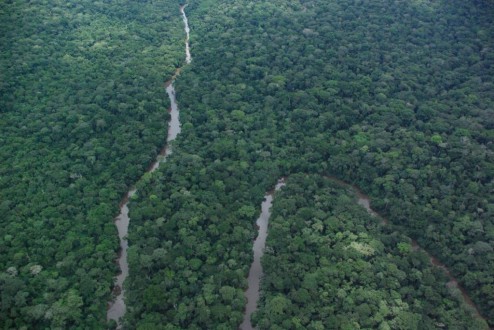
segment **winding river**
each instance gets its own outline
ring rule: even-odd
[[[120,214],[116,217],[115,222],[118,232],[120,243],[120,253],[118,258],[118,262],[121,272],[117,277],[113,291],[116,296],[114,300],[110,302],[107,312],[107,321],[114,320],[118,323],[118,329],[121,329],[121,318],[124,316],[126,309],[124,298],[125,292],[123,284],[128,276],[129,270],[127,256],[128,243],[127,238],[129,222],[130,221],[128,204],[130,199],[136,192],[135,186],[132,186],[120,203]],[[158,169],[160,165],[172,152],[171,143],[181,131],[179,116],[179,111],[174,90],[173,83],[176,77],[180,73],[180,68],[178,68],[171,80],[165,83],[166,91],[171,105],[169,110],[170,118],[168,125],[168,134],[165,145],[155,160],[150,166],[146,173],[151,173]],[[186,5],[182,5],[180,9],[184,24],[184,29],[186,34],[185,43],[185,60],[186,64],[190,64],[191,58],[189,43],[189,34],[190,30],[185,10]]]
[[[249,271],[248,279],[248,288],[244,294],[247,300],[244,316],[240,329],[245,330],[253,329],[250,319],[252,314],[257,308],[257,303],[260,294],[259,289],[263,273],[261,262],[266,240],[269,220],[274,193],[285,185],[283,177],[278,182],[273,190],[267,193],[261,206],[262,212],[256,223],[258,227],[258,235],[253,244],[254,259]],[[129,211],[128,204],[130,199],[136,193],[136,189],[133,185],[122,200],[120,206],[120,213],[115,220],[120,242],[120,253],[117,261],[122,272],[117,276],[114,288],[115,299],[109,303],[107,314],[107,320],[115,320],[118,324],[118,328],[121,329],[121,318],[125,315],[126,307],[124,299],[125,292],[123,284],[128,276],[129,270],[127,256],[128,243],[127,239],[128,229],[130,219],[128,215]],[[166,91],[170,100],[171,106],[169,110],[171,116],[168,126],[168,134],[166,143],[154,162],[150,166],[146,173],[153,173],[172,152],[171,143],[181,131],[179,117],[179,111],[174,90],[173,83],[180,71],[179,67],[171,80],[165,83]],[[466,292],[458,283],[444,264],[424,250],[413,240],[412,245],[415,250],[421,249],[428,255],[432,264],[442,269],[449,278],[448,286],[458,288],[466,305],[470,306],[477,317],[482,318],[481,314]],[[388,224],[387,220],[381,216],[370,207],[370,199],[356,187],[333,177],[326,177],[340,185],[351,188],[355,193],[358,199],[358,204],[362,206],[372,215],[381,220],[383,224]],[[190,29],[185,11],[186,5],[182,5],[180,9],[184,25],[185,37],[185,64],[190,64],[192,59],[190,52],[189,37]]]
[[[253,244],[254,259],[251,265],[248,276],[248,288],[244,294],[247,300],[247,304],[245,309],[243,322],[240,326],[240,329],[245,330],[249,330],[254,329],[251,323],[251,315],[257,308],[257,303],[260,293],[259,289],[260,287],[260,283],[263,273],[261,262],[267,236],[268,223],[272,211],[270,211],[272,204],[274,192],[280,190],[285,184],[284,179],[280,179],[273,190],[269,192],[265,195],[264,200],[261,205],[261,214],[256,223],[258,227],[258,235]]]
[[[456,288],[461,294],[463,301],[471,310],[476,317],[487,321],[481,314],[476,305],[475,305],[466,291],[458,282],[458,280],[454,277],[446,266],[446,265],[433,256],[427,251],[420,247],[416,241],[412,239],[412,247],[414,251],[422,250],[428,257],[431,264],[441,269],[449,279],[447,286],[450,288]],[[366,195],[358,188],[334,177],[327,176],[326,178],[340,185],[351,189],[356,195],[358,204],[365,208],[369,214],[381,220],[382,225],[388,225],[388,220],[373,210],[370,206],[370,198]]]
[[[247,300],[243,321],[239,328],[242,330],[252,330],[254,329],[251,323],[251,314],[257,310],[257,304],[260,294],[259,290],[260,286],[260,282],[263,274],[262,266],[260,261],[264,251],[269,220],[271,213],[270,209],[273,201],[274,192],[278,190],[285,185],[285,178],[281,178],[278,182],[274,190],[267,193],[261,206],[262,210],[261,214],[256,223],[258,227],[258,235],[253,246],[254,256],[254,260],[251,266],[248,277],[248,288],[244,294]],[[425,250],[421,248],[415,240],[412,240],[412,247],[415,251],[421,250],[429,257],[431,264],[443,270],[449,280],[446,286],[457,288],[461,294],[463,301],[471,310],[476,317],[486,320],[480,313],[477,307],[473,302],[464,288],[460,286],[456,278],[452,275],[447,267],[436,258],[431,255]],[[370,198],[366,195],[357,187],[331,176],[325,176],[325,178],[334,182],[339,185],[352,190],[357,198],[357,203],[366,209],[369,214],[381,220],[382,225],[388,225],[388,220],[373,210],[370,206]]]

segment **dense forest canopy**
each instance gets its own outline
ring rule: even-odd
[[[114,262],[119,241],[113,221],[122,195],[142,174],[166,139],[167,101],[163,84],[180,64],[182,30],[175,2],[139,3],[133,1],[115,2],[71,1],[16,1],[0,2],[0,69],[2,73],[0,107],[0,233],[0,284],[1,300],[0,323],[2,328],[69,328],[77,325],[95,329],[104,327],[106,305],[110,297],[113,280],[118,270]]]
[[[5,328],[105,328],[105,309],[117,269],[114,261],[119,242],[113,222],[120,198],[135,181],[139,192],[130,202],[129,253],[130,276],[126,284],[127,313],[123,328],[154,329],[236,329],[242,320],[247,273],[252,259],[252,240],[257,233],[254,225],[263,196],[281,176],[288,176],[287,186],[276,196],[264,262],[266,275],[262,285],[260,308],[253,318],[261,329],[292,328],[332,329],[379,328],[383,329],[486,328],[486,324],[469,311],[440,269],[432,267],[423,253],[409,248],[411,238],[446,264],[470,295],[490,325],[494,327],[494,204],[493,200],[494,52],[494,3],[484,0],[469,1],[315,0],[302,1],[190,0],[187,9],[191,31],[192,64],[183,68],[175,84],[183,131],[174,144],[174,153],[159,170],[138,180],[165,140],[167,113],[163,84],[184,61],[183,32],[177,1],[60,2],[18,0],[0,3],[1,81],[0,207],[2,212],[0,243],[1,326]],[[386,217],[391,225],[383,227],[356,204],[354,195],[323,178],[329,175],[357,185],[371,197],[373,207]]]
[[[410,239],[380,222],[355,203],[354,192],[343,189],[328,178],[298,174],[290,177],[285,188],[276,198],[273,210],[267,253],[264,259],[264,298],[257,318],[259,329],[303,328],[318,329],[336,328],[341,329],[431,329],[436,328],[481,329],[486,326],[479,320],[472,320],[466,309],[460,308],[459,292],[450,286],[444,286],[444,272],[431,264],[429,258],[423,251],[414,251]]]
[[[191,37],[194,62],[184,69],[176,85],[184,130],[178,140],[178,151],[131,205],[131,244],[134,250],[134,266],[139,270],[131,280],[129,297],[137,309],[128,315],[129,325],[171,323],[178,327],[232,327],[229,316],[242,311],[238,306],[239,292],[226,300],[220,292],[239,284],[237,271],[246,275],[250,261],[243,258],[252,248],[244,242],[255,235],[254,220],[257,214],[253,211],[246,225],[244,218],[250,210],[259,209],[261,196],[273,185],[277,177],[299,172],[333,175],[358,185],[372,197],[373,205],[395,225],[448,265],[488,319],[492,320],[493,302],[492,152],[493,56],[488,50],[492,42],[492,5],[487,2],[306,1],[302,3],[281,1],[258,2],[231,1],[212,7],[210,2],[192,2],[188,9],[192,33]],[[160,267],[153,256],[156,250],[165,249],[168,260]],[[194,260],[194,267],[175,263],[171,260]],[[424,316],[417,327],[425,327],[431,324]],[[441,304],[429,302],[429,306],[439,305],[433,314],[440,315]],[[136,278],[144,270],[150,279]],[[150,261],[149,267],[143,270],[143,259]],[[443,291],[443,285],[432,284],[432,288]],[[449,325],[460,321],[448,318]]]

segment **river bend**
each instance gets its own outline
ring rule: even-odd
[[[254,329],[251,323],[251,316],[257,309],[257,304],[260,294],[259,290],[260,286],[260,282],[263,274],[262,266],[260,261],[264,251],[267,234],[267,229],[271,213],[270,209],[273,201],[274,193],[286,184],[283,177],[278,182],[274,190],[265,194],[265,199],[262,204],[262,212],[256,223],[258,227],[258,235],[253,246],[254,256],[254,260],[251,266],[248,277],[248,288],[244,295],[247,300],[243,321],[239,328],[241,330],[252,330]],[[443,270],[449,280],[446,286],[457,288],[461,294],[462,300],[471,310],[476,317],[486,320],[480,313],[478,308],[473,302],[464,288],[458,282],[456,278],[452,275],[447,267],[436,258],[420,247],[417,242],[413,240],[412,243],[413,250],[422,250],[429,257],[431,264]],[[366,195],[358,188],[334,177],[325,176],[325,178],[332,181],[341,186],[349,188],[354,192],[357,198],[357,203],[366,209],[369,214],[381,220],[382,225],[387,225],[388,221],[370,207],[370,198]]]
[[[121,319],[125,315],[126,307],[124,297],[125,296],[124,283],[129,273],[129,269],[127,257],[128,243],[127,238],[129,222],[130,222],[128,205],[129,201],[136,192],[134,185],[127,193],[121,202],[120,207],[120,214],[116,217],[115,222],[118,232],[120,243],[120,253],[118,258],[118,262],[121,272],[117,277],[114,287],[114,293],[116,296],[114,300],[110,302],[107,312],[107,321],[114,320],[118,323],[118,329],[122,328]],[[171,80],[165,84],[167,94],[170,100],[170,119],[168,123],[168,134],[165,145],[155,160],[150,166],[146,173],[151,173],[158,169],[160,164],[172,153],[171,143],[181,131],[179,116],[179,111],[174,88],[173,83],[181,68],[178,68]],[[191,62],[191,57],[189,43],[189,33],[190,31],[185,10],[186,5],[182,5],[180,9],[184,24],[184,29],[186,34],[185,43],[185,61],[187,65]]]
[[[450,272],[446,265],[433,256],[427,251],[419,246],[415,240],[412,240],[412,247],[415,251],[420,250],[424,252],[429,258],[430,262],[432,265],[441,269],[449,279],[447,285],[449,288],[454,287],[460,292],[464,304],[468,306],[472,312],[477,318],[485,320],[487,325],[487,320],[481,314],[479,310],[463,287],[459,284],[457,279]],[[381,224],[385,225],[389,224],[388,220],[373,210],[370,206],[370,198],[366,195],[357,187],[333,177],[325,177],[328,179],[340,185],[351,188],[356,194],[358,204],[366,209],[369,214],[381,220]]]

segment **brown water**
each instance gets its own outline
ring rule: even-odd
[[[428,253],[428,252],[422,249],[415,240],[412,240],[412,248],[416,251],[420,250],[424,252],[428,256],[431,263],[435,266],[439,268],[445,273],[449,280],[447,284],[448,288],[456,288],[461,295],[465,304],[469,307],[476,317],[481,318],[487,321],[480,313],[480,312],[464,288],[459,284],[457,280],[450,272],[446,265],[436,258]]]
[[[259,298],[259,291],[260,283],[263,273],[261,262],[267,236],[267,232],[269,220],[271,213],[270,209],[272,205],[274,192],[279,190],[285,185],[284,180],[280,179],[276,185],[274,191],[269,192],[265,195],[265,199],[261,205],[261,214],[256,223],[258,227],[258,235],[254,242],[253,248],[254,258],[249,271],[248,279],[248,288],[244,294],[247,300],[246,308],[244,314],[244,319],[239,328],[243,330],[249,330],[253,329],[250,318],[252,314],[257,308],[257,302]]]
[[[123,287],[123,283],[128,276],[129,270],[127,256],[128,243],[127,238],[129,222],[130,222],[128,204],[130,199],[137,191],[135,187],[132,187],[123,199],[121,204],[120,213],[115,220],[116,225],[120,242],[120,254],[118,260],[121,272],[118,276],[114,288],[114,293],[117,295],[114,301],[110,303],[107,313],[107,320],[113,320],[117,321],[125,314],[126,306],[124,300],[125,291]],[[172,84],[169,84],[166,90],[170,99],[171,105],[170,111],[171,117],[168,126],[167,144],[162,150],[155,161],[151,165],[146,173],[151,173],[158,169],[160,164],[165,161],[167,157],[173,152],[170,144],[177,136],[181,130],[179,118],[179,111],[175,96],[175,92]]]
[[[414,240],[412,240],[412,249],[415,251],[422,250],[429,258],[431,264],[441,269],[445,273],[449,280],[447,284],[448,288],[454,288],[458,289],[461,294],[464,303],[469,307],[476,317],[483,319],[487,321],[480,313],[476,305],[475,305],[466,291],[458,282],[458,281],[451,273],[445,264],[444,264],[425,250],[421,248],[419,244]],[[361,191],[358,187],[352,186],[342,181],[335,178],[330,177],[330,179],[338,183],[346,186],[350,186],[356,193],[358,200],[358,204],[364,207],[371,215],[381,219],[384,225],[388,224],[387,220],[376,212],[370,207],[370,198]]]
[[[118,276],[114,288],[114,292],[118,294],[115,300],[110,305],[110,307],[107,312],[107,321],[112,319],[117,321],[125,312],[125,303],[123,299],[124,295],[123,283],[128,275],[128,267],[127,256],[128,242],[126,238],[128,231],[129,220],[128,213],[129,212],[128,205],[129,200],[135,193],[137,189],[132,188],[125,196],[122,202],[119,215],[115,221],[118,231],[120,243],[120,254],[118,260],[121,272]]]
[[[128,192],[121,202],[120,213],[115,220],[116,225],[120,242],[120,253],[118,258],[118,262],[121,272],[117,277],[113,291],[116,296],[114,300],[110,302],[107,312],[107,321],[114,320],[118,323],[118,329],[121,329],[121,318],[125,315],[126,307],[124,298],[125,292],[123,284],[129,274],[129,270],[127,256],[128,245],[127,236],[130,219],[128,215],[129,211],[128,204],[130,199],[136,192],[136,188],[132,187]],[[165,84],[167,94],[170,100],[171,105],[169,111],[171,117],[168,123],[168,134],[165,145],[155,160],[145,173],[151,173],[158,169],[160,164],[172,153],[171,143],[181,131],[179,116],[179,111],[174,90],[173,83],[175,78],[179,73],[181,69],[177,69],[176,73],[170,81]],[[191,59],[189,48],[189,28],[187,18],[184,10],[185,6],[181,6],[180,11],[183,17],[186,35],[185,45],[186,53],[186,64],[190,63]]]
[[[265,194],[265,199],[261,206],[262,212],[256,223],[258,227],[258,235],[254,243],[253,249],[254,253],[254,260],[251,266],[248,277],[248,289],[244,294],[247,300],[243,323],[239,326],[241,330],[254,330],[250,320],[252,313],[256,311],[259,294],[260,282],[263,275],[262,267],[260,262],[265,246],[269,218],[271,214],[270,209],[272,205],[274,192],[278,190],[285,185],[285,178],[281,178],[278,182],[274,190]],[[478,318],[485,319],[480,313],[476,305],[475,305],[466,291],[458,282],[445,265],[436,258],[420,247],[416,241],[412,239],[412,247],[414,251],[422,250],[430,259],[431,264],[443,270],[449,280],[447,284],[448,288],[456,288],[461,294],[463,301]],[[357,203],[363,207],[373,216],[381,220],[383,225],[388,225],[388,220],[383,217],[372,209],[370,205],[370,198],[366,195],[358,188],[334,177],[326,176],[326,178],[344,187],[349,188],[354,192],[357,198]]]
[[[487,320],[480,314],[479,310],[470,297],[465,289],[459,284],[457,279],[453,276],[445,264],[444,264],[425,250],[421,248],[415,240],[412,240],[412,249],[415,251],[421,250],[429,257],[431,264],[443,270],[449,280],[447,284],[448,288],[456,288],[460,292],[464,302],[470,309],[475,316],[487,322]],[[370,205],[371,203],[370,198],[366,195],[356,186],[345,182],[335,177],[329,176],[324,177],[343,187],[351,189],[355,194],[357,198],[357,203],[366,209],[368,213],[377,218],[380,219],[383,225],[387,225],[389,223],[387,219],[383,217],[372,209]],[[250,317],[249,315],[248,326],[244,328],[243,326],[246,321],[244,317],[244,323],[242,323],[241,328],[247,330],[253,328],[250,324]],[[270,195],[269,207],[272,202],[272,195]],[[255,303],[252,311],[255,311],[256,306]],[[265,244],[265,237],[263,243],[263,249]],[[257,288],[260,286],[257,283]],[[259,294],[257,294],[258,299]],[[269,212],[268,217],[269,219]],[[262,268],[261,273],[262,275]],[[249,277],[250,279],[250,272]]]

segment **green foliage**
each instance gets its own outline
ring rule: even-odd
[[[431,265],[426,254],[420,251],[415,252],[410,249],[409,240],[388,226],[380,225],[378,219],[371,216],[357,204],[353,196],[327,178],[295,174],[290,176],[285,187],[276,195],[263,263],[265,274],[259,311],[254,318],[260,329],[269,329],[281,324],[284,329],[310,328],[333,329],[356,328],[431,329],[442,323],[444,327],[470,328],[473,323],[479,328],[486,328],[486,324],[473,319],[472,315],[461,306],[462,302],[447,289],[444,277],[440,270]],[[297,210],[288,214],[285,210],[286,203],[296,203]]]
[[[106,327],[106,307],[118,269],[114,261],[117,257],[118,239],[113,220],[118,211],[118,202],[130,185],[135,182],[157,153],[166,137],[167,100],[163,84],[183,58],[182,43],[183,34],[177,5],[174,1],[146,2],[125,1],[111,2],[77,1],[32,1],[17,0],[0,2],[0,24],[1,36],[0,69],[2,76],[0,87],[0,212],[0,275],[12,268],[18,273],[1,284],[0,328],[82,328],[101,329]]]
[[[304,172],[334,175],[349,182],[355,183],[372,196],[373,205],[392,222],[446,264],[470,294],[484,315],[493,323],[492,292],[494,262],[492,220],[493,159],[492,138],[494,57],[487,50],[493,38],[492,2],[446,2],[410,1],[406,2],[341,0],[337,1],[305,1],[301,3],[282,1],[219,1],[216,9],[206,14],[192,3],[189,10],[197,38],[194,47],[194,64],[186,69],[177,84],[182,112],[182,120],[194,128],[181,136],[181,148],[195,155],[200,149],[211,150],[203,159],[212,162],[238,156],[267,162],[286,174]],[[297,210],[292,204],[286,204],[287,215]],[[237,109],[245,113],[245,119],[239,123]],[[401,254],[408,255],[407,248],[401,244]],[[361,250],[367,246],[353,245]]]
[[[262,197],[282,175],[297,173],[332,175],[358,185],[372,197],[373,207],[383,213],[394,227],[382,230],[343,190],[332,187],[320,177],[296,178],[277,202],[268,244],[281,255],[267,253],[263,306],[255,318],[261,328],[377,328],[382,329],[454,327],[482,328],[482,321],[472,320],[446,288],[441,271],[430,267],[424,255],[410,249],[408,234],[448,266],[493,326],[494,314],[493,145],[494,73],[492,3],[488,1],[374,1],[340,0],[272,1],[211,0],[190,2],[187,11],[190,23],[193,62],[182,70],[176,84],[183,131],[174,145],[174,153],[158,171],[138,183],[139,192],[130,202],[130,276],[126,288],[128,311],[124,326],[139,329],[234,329],[242,322],[243,298],[255,229],[254,223]],[[183,62],[183,28],[176,1],[37,2],[17,0],[0,3],[1,44],[0,65],[4,78],[0,84],[0,209],[2,213],[0,243],[1,327],[6,328],[105,327],[104,312],[117,266],[113,263],[118,242],[113,220],[120,197],[140,177],[157,153],[166,133],[163,83]]]

